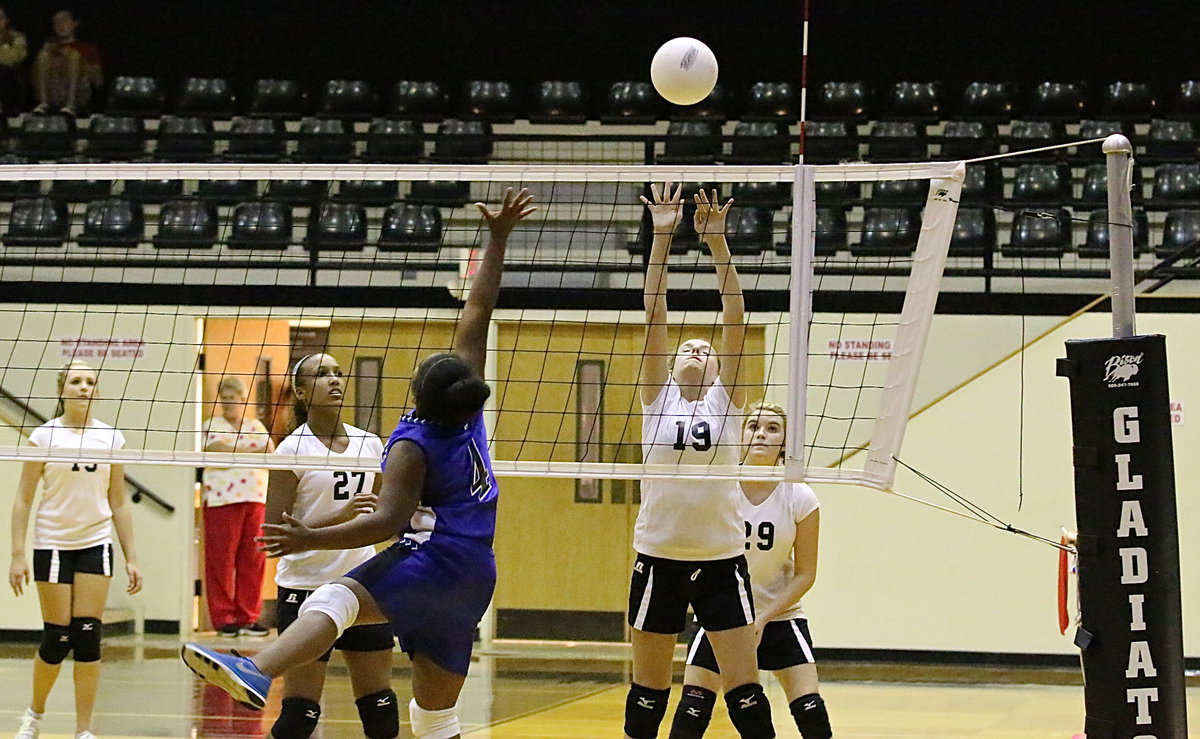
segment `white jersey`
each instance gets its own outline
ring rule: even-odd
[[[641,505],[635,527],[633,544],[636,551],[649,556],[688,561],[727,559],[743,553],[743,532],[739,524],[738,501],[742,496],[737,481],[682,479],[643,480],[641,487]],[[652,403],[643,407],[643,460],[648,464],[737,465],[739,460],[739,430],[741,415],[718,378],[699,401],[693,402],[684,399],[676,382],[670,377]]]
[[[819,503],[814,491],[807,484],[783,482],[761,503],[755,506],[742,494],[739,506],[745,525],[745,553],[748,561],[754,601],[757,607],[761,608],[777,599],[794,574],[794,559],[793,548],[798,524],[819,508]],[[800,600],[777,615],[773,620],[780,621],[804,617]]]
[[[358,492],[372,492],[376,472],[323,470],[296,470],[298,481],[295,501],[291,515],[302,522],[316,515],[324,516],[342,509]],[[279,559],[275,582],[282,587],[303,590],[313,590],[341,576],[374,556],[375,548],[367,546],[348,550],[316,550],[285,555]],[[343,423],[349,442],[344,452],[334,452],[312,434],[308,426],[304,423],[278,445],[275,454],[327,457],[331,466],[336,466],[339,460],[361,457],[382,458],[383,446],[379,436]]]
[[[45,462],[42,473],[43,495],[36,512],[33,545],[35,549],[83,549],[112,542],[111,511],[108,498],[111,465],[92,462]],[[105,423],[94,420],[83,431],[65,426],[56,418],[34,430],[30,435],[30,443],[43,448],[90,449],[114,450],[124,447],[125,439],[121,432]]]

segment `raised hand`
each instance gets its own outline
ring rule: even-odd
[[[526,217],[537,210],[537,206],[530,206],[534,199],[526,187],[514,196],[513,188],[509,187],[505,191],[503,201],[498,210],[490,210],[485,203],[480,202],[474,203],[488,224],[493,240],[500,242],[504,242],[515,226],[517,222]]]
[[[656,184],[651,184],[653,202],[644,196],[640,196],[641,201],[646,205],[651,215],[655,235],[672,235],[682,219],[683,208],[682,193],[683,187],[682,183],[672,192],[672,183],[666,181],[660,190]]]
[[[714,188],[711,192],[711,200],[707,191],[701,190],[694,196],[697,207],[694,220],[695,229],[701,238],[725,234],[725,226],[726,216],[733,201],[732,197],[722,206],[718,206],[718,197],[717,192]]]

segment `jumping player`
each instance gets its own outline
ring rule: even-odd
[[[285,514],[285,523],[264,525],[263,545],[272,556],[318,549],[341,549],[370,545],[400,534],[401,540],[336,582],[320,586],[305,602],[298,617],[276,641],[251,659],[217,652],[196,644],[185,644],[181,653],[189,668],[248,706],[262,708],[273,678],[319,658],[350,625],[389,623],[412,660],[414,698],[409,705],[413,734],[420,739],[449,739],[460,736],[456,706],[469,666],[475,629],[491,598],[495,583],[494,537],[497,495],[481,410],[491,391],[483,378],[489,323],[497,299],[507,238],[517,223],[536,209],[527,190],[516,194],[509,188],[498,211],[477,204],[491,231],[457,329],[453,353],[435,354],[422,362],[411,382],[415,409],[401,419],[384,452],[382,484],[376,510],[340,524],[314,529]]]
[[[341,459],[382,458],[383,446],[379,436],[341,422],[345,385],[344,375],[338,361],[328,354],[312,354],[297,360],[292,373],[296,429],[280,443],[277,454],[326,457],[333,466]],[[381,479],[372,471],[325,470],[274,470],[270,473],[266,517],[267,523],[282,523],[285,512],[312,528],[335,525],[374,510]],[[399,717],[396,695],[389,686],[394,638],[388,624],[349,626],[333,646],[343,651],[365,737],[387,739],[399,734]],[[281,556],[276,574],[279,633],[283,633],[297,619],[301,606],[316,589],[369,560],[376,553],[372,546],[353,549],[298,552]],[[281,712],[270,732],[273,739],[307,739],[317,727],[321,711],[320,702],[332,649],[316,660],[285,672]]]
[[[758,611],[755,626],[759,639],[757,658],[759,668],[773,671],[788,698],[790,710],[803,739],[829,739],[833,736],[826,707],[820,694],[808,626],[800,600],[814,584],[817,569],[820,516],[817,496],[806,483],[741,482],[740,519],[744,522],[745,548]],[[689,646],[682,699],[674,716],[671,736],[675,739],[698,739],[703,736],[711,717],[716,694],[721,688],[721,671],[714,656],[709,635],[701,628]],[[759,402],[750,408],[743,424],[744,465],[776,465],[781,460],[786,432],[786,413],[782,407]]]
[[[625,734],[628,739],[654,739],[666,711],[671,681],[674,645],[684,626],[689,603],[702,627],[709,632],[731,718],[742,737],[768,739],[775,736],[767,698],[758,678],[755,649],[754,611],[738,509],[738,486],[732,481],[652,479],[642,483],[642,505],[635,525],[634,544],[637,556],[632,575],[628,619],[632,628],[633,674],[625,711]],[[649,464],[736,465],[738,460],[737,426],[746,392],[738,383],[745,336],[743,295],[725,236],[725,219],[731,200],[719,207],[716,192],[696,194],[695,228],[711,251],[722,301],[723,325],[720,353],[704,339],[687,339],[671,357],[667,336],[666,265],[670,242],[682,216],[682,185],[673,192],[668,182],[661,191],[652,185],[653,202],[643,197],[655,230],[645,280],[646,340],[639,383],[643,414],[643,457]]]
[[[91,729],[100,671],[102,617],[113,569],[112,531],[116,531],[126,562],[129,594],[140,592],[143,580],[136,563],[131,516],[122,465],[82,462],[25,462],[12,510],[12,557],[9,583],[18,597],[29,584],[30,566],[25,553],[27,529],[39,480],[44,491],[35,516],[32,569],[44,623],[43,639],[34,660],[32,700],[21,721],[16,739],[37,738],[48,698],[67,655],[74,653],[76,739],[94,739]],[[125,442],[122,432],[92,417],[92,405],[97,396],[97,371],[88,364],[74,360],[59,371],[57,379],[59,406],[56,417],[31,432],[30,445],[47,448],[119,450]]]

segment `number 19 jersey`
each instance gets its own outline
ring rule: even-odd
[[[334,452],[312,434],[308,426],[304,423],[278,445],[275,454],[327,457],[331,469],[295,471],[298,479],[295,501],[291,515],[303,522],[312,516],[332,513],[345,507],[358,492],[372,492],[376,473],[336,469],[339,460],[355,460],[359,457],[382,458],[383,446],[379,436],[343,423],[349,442],[344,452]],[[312,590],[341,576],[370,559],[375,553],[374,547],[368,546],[347,550],[316,550],[285,555],[279,559],[275,580],[278,586],[300,590]]]
[[[727,559],[744,553],[744,538],[738,504],[741,493],[736,481],[692,479],[649,479],[642,482],[641,506],[635,526],[633,547],[640,554],[668,559],[692,561]],[[685,400],[674,380],[670,377],[652,403],[643,407],[643,458],[646,464],[733,465],[739,462],[739,429],[741,414],[719,379],[696,402]]]

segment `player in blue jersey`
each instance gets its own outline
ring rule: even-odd
[[[329,527],[309,528],[288,515],[282,524],[266,525],[260,541],[270,556],[320,549],[344,549],[379,543],[399,533],[401,540],[343,577],[316,589],[299,610],[299,616],[275,642],[251,658],[225,654],[191,643],[183,645],[182,658],[194,672],[250,707],[262,708],[273,678],[322,656],[348,626],[388,622],[412,660],[413,698],[409,707],[413,734],[420,739],[451,739],[460,735],[456,705],[469,665],[475,630],[490,601],[496,578],[493,547],[498,489],[491,468],[481,410],[491,391],[483,378],[488,329],[498,294],[507,238],[517,223],[536,210],[526,189],[516,194],[509,188],[498,211],[477,203],[491,233],[457,328],[453,353],[435,354],[421,363],[411,382],[416,408],[400,420],[384,451],[382,485],[375,511]]]

